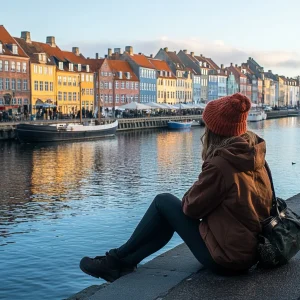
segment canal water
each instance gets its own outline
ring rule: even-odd
[[[96,141],[40,145],[20,145],[13,142],[0,144],[0,165],[1,169],[0,194],[0,299],[52,299],[63,299],[91,285],[104,282],[83,274],[78,267],[80,259],[86,255],[92,256],[101,255],[107,250],[125,242],[150,203],[157,193],[170,192],[181,197],[197,177],[201,167],[200,151],[201,152],[200,138],[205,128],[195,127],[189,132],[170,132],[166,130],[148,130],[120,133],[114,138]],[[299,193],[300,167],[300,118],[287,118],[250,124],[250,128],[267,140],[267,158],[272,169],[277,192],[280,197],[287,198]],[[181,242],[177,235],[161,252],[176,246]]]

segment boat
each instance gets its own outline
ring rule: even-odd
[[[259,109],[255,108],[257,109],[251,109],[249,112],[248,117],[248,121],[251,122],[256,122],[260,121],[265,120],[267,119],[267,115],[265,111],[263,109]]]
[[[18,124],[16,128],[16,135],[18,140],[22,143],[51,142],[70,141],[93,139],[101,138],[115,135],[118,126],[118,122],[117,120],[109,124],[101,124],[96,120],[91,120],[91,121],[80,123],[68,123],[46,124]]]
[[[192,122],[180,122],[172,121],[168,121],[168,128],[171,129],[186,129],[191,128]]]

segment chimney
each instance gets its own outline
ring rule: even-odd
[[[236,69],[238,66],[238,64],[235,64]]]
[[[186,49],[182,51],[185,52],[183,53],[187,54],[187,50]]]
[[[190,54],[193,58],[194,56],[194,52],[190,52]]]
[[[230,66],[233,66],[233,63],[230,63]]]
[[[129,53],[129,55],[131,55],[132,57],[133,53],[133,47],[131,46],[126,46],[125,49],[125,51]]]
[[[153,58],[153,54],[150,54],[150,58]]]
[[[108,55],[106,56],[111,57],[112,55],[112,49],[110,48],[108,48]]]
[[[142,55],[142,53],[140,52],[137,54]]]
[[[114,52],[117,54],[121,54],[121,48],[114,48]]]
[[[200,53],[200,57],[203,57],[202,53],[201,55]]]
[[[272,73],[272,70],[268,70],[269,73]]]
[[[28,31],[22,31],[21,34],[21,38],[25,40],[26,43],[31,43],[31,39],[30,32]]]
[[[169,50],[168,47],[165,47],[164,50],[166,52],[170,51]]]
[[[221,64],[221,69],[224,69],[224,64]]]
[[[53,36],[48,36],[46,39],[46,43],[52,47],[56,47],[55,41],[55,37]]]
[[[96,59],[99,59],[99,53],[96,53],[95,56]]]
[[[79,51],[79,47],[72,47],[72,52],[77,56],[79,56],[80,55]]]
[[[105,55],[105,58],[108,58],[108,55]]]

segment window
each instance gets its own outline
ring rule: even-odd
[[[112,100],[112,95],[110,95],[109,98],[109,103],[112,103],[113,99]]]
[[[13,105],[17,104],[17,99],[15,98],[12,99],[12,103]]]
[[[90,89],[90,95],[93,95],[94,94],[93,89]]]
[[[43,67],[41,66],[39,66],[39,74],[43,74]]]
[[[73,92],[73,101],[77,101],[77,96],[76,98],[77,94],[76,92]]]
[[[68,86],[71,86],[72,84],[72,78],[70,77],[68,77]]]
[[[29,104],[28,101],[28,99],[26,97],[23,102],[25,104],[23,105]]]
[[[6,78],[6,82],[5,87],[6,90],[10,90],[10,79],[8,78]]]
[[[15,72],[16,68],[16,66],[15,62],[11,62],[11,71],[14,72]]]
[[[121,89],[124,89],[125,87],[125,82],[121,82]]]
[[[109,82],[109,89],[112,89],[112,82]]]
[[[22,105],[22,98],[18,98],[18,105]]]
[[[44,67],[44,74],[47,75],[48,73],[48,67]]]
[[[73,71],[74,69],[73,68],[73,64],[71,63],[69,63],[69,71]]]
[[[63,77],[63,85],[66,86],[67,84],[67,77]]]
[[[125,101],[125,95],[122,95],[121,98],[121,102],[124,103]]]
[[[7,71],[9,70],[9,63],[10,62],[6,61],[5,62],[4,70]]]
[[[73,77],[73,86],[76,86],[76,77]]]
[[[116,103],[119,103],[119,94],[117,94],[116,97]]]
[[[67,92],[63,92],[63,100],[66,101],[67,99]]]
[[[39,66],[35,65],[33,67],[33,71],[36,75],[38,72],[38,67]],[[18,64],[20,64],[19,62]]]
[[[105,95],[105,103],[108,103],[108,95]]]
[[[138,95],[135,95],[135,102],[138,102]]]
[[[129,89],[130,87],[130,82],[126,81],[126,89]]]
[[[58,94],[58,100],[62,100],[62,92],[59,91]]]
[[[4,104],[4,102],[3,98],[0,98],[0,104]]]
[[[62,70],[63,70],[63,62],[59,62],[59,69]]]
[[[104,85],[103,81],[101,81],[100,84],[100,89],[103,89]]]
[[[39,83],[40,87],[40,91],[43,91],[44,83],[45,82],[41,81]]]
[[[93,82],[93,75],[90,75],[90,82]]]
[[[90,75],[86,74],[86,82],[89,82],[89,76]]]
[[[3,78],[0,78],[0,90],[3,90]]]
[[[17,90],[21,90],[21,79],[18,79],[17,82]]]
[[[108,89],[108,82],[104,82],[104,89]]]
[[[78,71],[81,72],[81,71],[82,67],[81,69],[81,64],[78,64]]]
[[[72,101],[72,92],[68,92],[68,101]]]
[[[23,90],[26,91],[28,90],[28,83],[27,79],[24,79],[23,82]]]
[[[50,91],[53,91],[53,82],[50,82]]]
[[[86,89],[86,95],[89,95],[89,89]]]
[[[135,85],[135,90],[138,90],[139,86],[138,82],[136,82]]]
[[[17,80],[13,79],[11,81],[11,89],[14,90],[16,89],[16,81]]]
[[[3,62],[4,61],[0,60],[0,71],[3,71]]]
[[[48,91],[49,89],[49,82],[46,81],[45,84],[45,91]]]
[[[115,83],[115,88],[118,89],[119,89],[119,82],[117,80]]]
[[[62,83],[62,77],[60,76],[58,76],[58,85],[61,85]]]
[[[85,77],[84,74],[81,74],[81,82],[84,82]]]

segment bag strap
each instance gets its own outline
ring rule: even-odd
[[[268,174],[269,179],[271,184],[272,192],[272,202],[271,215],[276,216],[278,216],[280,219],[280,214],[277,200],[275,190],[273,181],[272,176],[272,174],[268,164],[266,160],[265,163],[265,167]]]

